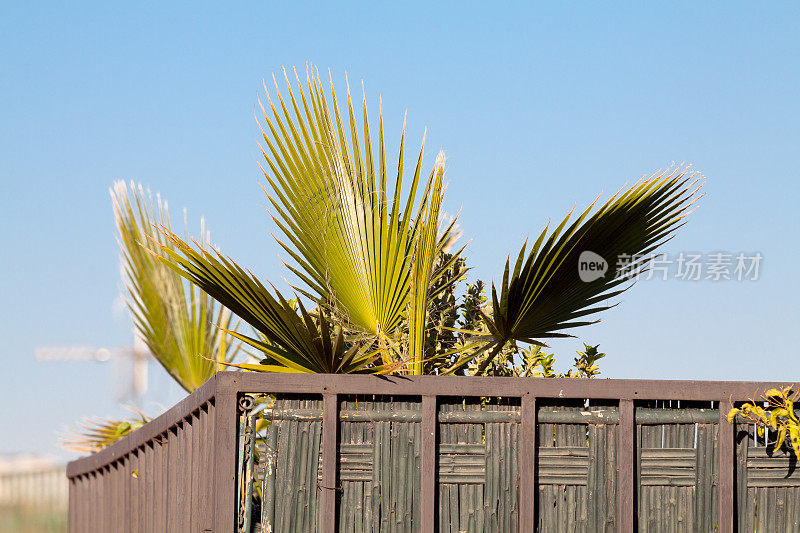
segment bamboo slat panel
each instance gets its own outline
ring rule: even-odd
[[[485,531],[518,532],[519,512],[519,401],[508,401],[471,399],[462,401],[446,399],[439,406],[438,490],[439,504],[438,523],[440,532]]]
[[[737,468],[738,530],[742,532],[791,532],[800,531],[800,468],[792,452],[785,447],[773,453],[773,446],[776,436],[772,431],[763,437],[757,435],[753,426],[737,424]]]
[[[644,407],[649,413],[662,412],[660,416],[651,415],[651,421],[637,424],[637,462],[638,530],[644,532],[668,532],[717,531],[718,470],[718,427],[702,414],[706,412],[712,412],[710,403],[694,404],[665,401],[650,401]],[[694,423],[667,423],[672,420],[677,420],[687,411],[698,412]]]
[[[616,490],[617,422],[619,418],[617,406],[595,404],[587,408],[583,402],[572,402],[547,403],[539,407],[538,418],[539,446],[537,456],[538,510],[538,530],[544,532],[573,532],[616,531]],[[586,423],[553,423],[540,421],[562,419],[586,420]],[[594,413],[603,413],[601,417]]]
[[[258,458],[254,474],[261,487],[260,509],[254,510],[256,528],[271,532],[316,531],[319,520],[320,479],[319,475],[322,432],[322,421],[317,419],[311,420],[296,419],[292,420],[272,420],[260,436],[257,446]],[[322,409],[322,399],[278,398],[275,403],[284,409]]]

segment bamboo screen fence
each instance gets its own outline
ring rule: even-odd
[[[443,377],[285,375],[223,372],[163,415],[107,449],[69,464],[71,531],[356,532],[567,531],[800,531],[800,475],[789,452],[767,453],[769,449],[751,426],[726,422],[730,402],[740,402],[778,383]]]

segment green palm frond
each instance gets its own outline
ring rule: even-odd
[[[85,419],[77,423],[77,429],[70,430],[64,435],[60,444],[65,449],[81,453],[93,453],[109,446],[137,429],[152,419],[134,408],[128,408],[137,414],[136,418],[122,420],[112,419]]]
[[[491,353],[482,363],[483,369],[508,341],[542,344],[542,339],[569,336],[564,330],[595,323],[585,318],[611,307],[606,301],[627,289],[620,286],[630,279],[628,274],[646,266],[650,254],[684,223],[683,219],[690,211],[702,184],[698,185],[699,178],[685,167],[677,167],[642,180],[611,198],[590,216],[594,203],[568,226],[569,214],[548,237],[548,227],[543,230],[528,254],[524,245],[510,274],[507,260],[499,297],[493,284],[491,316],[483,317],[492,336],[486,339],[485,349],[491,349]],[[581,280],[579,274],[579,259],[583,252],[595,252],[607,262],[608,270],[602,277],[586,282]]]
[[[443,164],[437,164],[438,169],[430,199],[429,205],[423,205],[422,210],[423,222],[421,226],[421,231],[417,233],[415,242],[408,310],[408,350],[410,363],[409,373],[417,375],[423,375],[423,362],[425,358],[426,325],[429,309],[429,301],[433,297],[431,289],[432,277],[434,273],[434,263],[438,255],[437,242],[437,237],[439,213],[443,194],[442,190]]]
[[[239,342],[231,342],[224,330],[232,329],[232,314],[195,286],[186,282],[155,258],[162,246],[168,248],[172,245],[154,226],[159,225],[171,227],[167,204],[159,197],[154,201],[151,195],[142,188],[131,183],[130,188],[120,180],[111,190],[111,194],[120,246],[123,277],[127,291],[126,298],[137,332],[155,358],[188,393],[196,389],[222,368],[219,363],[230,362],[237,353]]]
[[[376,357],[362,349],[360,343],[345,343],[345,333],[341,327],[332,328],[324,311],[319,311],[316,323],[298,299],[299,315],[291,302],[287,300],[275,289],[275,297],[256,277],[216,251],[212,252],[200,246],[194,248],[163,227],[163,234],[168,244],[162,246],[162,254],[157,257],[163,264],[195,284],[249,324],[265,338],[259,339],[232,332],[234,337],[261,351],[276,364],[246,365],[230,365],[252,370],[315,373],[352,373],[364,371],[377,372],[380,368],[369,367]]]
[[[429,267],[420,265],[419,276],[414,275],[415,250],[422,239],[427,245],[432,227],[438,252],[452,239],[452,223],[439,234],[437,221],[425,216],[425,210],[442,199],[431,199],[440,193],[444,158],[438,157],[417,203],[421,181],[424,141],[419,151],[407,195],[403,196],[405,129],[404,123],[392,191],[387,184],[390,180],[387,166],[382,113],[378,120],[378,141],[373,143],[365,99],[362,100],[361,118],[357,116],[348,87],[347,100],[347,128],[331,81],[329,102],[318,74],[312,71],[307,73],[305,87],[295,73],[297,84],[294,89],[285,72],[287,101],[275,81],[276,101],[267,90],[268,110],[262,106],[264,123],[262,131],[266,147],[261,149],[267,165],[262,170],[271,188],[267,193],[274,213],[273,218],[288,242],[278,241],[297,265],[288,267],[316,294],[303,293],[329,308],[352,329],[375,336],[391,336],[408,311],[413,283],[424,283],[420,276],[435,279],[438,272],[428,273]],[[419,312],[421,303],[413,306]]]

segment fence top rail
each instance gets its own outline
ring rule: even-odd
[[[162,414],[112,445],[86,457],[82,457],[67,464],[67,477],[71,478],[98,470],[119,459],[142,445],[151,441],[175,426],[210,400],[214,398],[217,392],[218,384],[216,375],[192,393]]]
[[[220,372],[198,389],[163,414],[111,446],[89,456],[70,462],[67,466],[67,477],[71,478],[101,469],[172,428],[211,399],[222,394],[257,393],[362,395],[466,397],[532,397],[548,399],[650,400],[717,401],[744,401],[770,388],[784,386],[792,382],[696,381],[664,380],[524,378],[500,377],[444,376],[397,376],[298,374]]]
[[[538,398],[561,399],[661,400],[706,401],[745,401],[771,388],[786,386],[793,382],[703,381],[666,380],[535,378],[451,376],[402,376],[294,374],[226,372],[218,376],[221,382],[241,393],[352,394],[397,396],[514,397],[532,396]]]

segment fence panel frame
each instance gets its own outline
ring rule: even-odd
[[[734,426],[726,421],[729,402],[747,401],[755,392],[784,385],[780,383],[714,381],[524,378],[452,376],[380,376],[358,375],[280,374],[220,372],[197,390],[160,416],[106,449],[68,464],[67,476],[70,480],[70,524],[72,531],[86,520],[103,516],[109,509],[90,509],[91,502],[79,500],[99,489],[104,481],[131,483],[120,477],[120,465],[130,465],[135,454],[138,467],[149,464],[139,460],[148,448],[160,446],[159,442],[177,428],[192,425],[191,434],[201,432],[212,437],[213,446],[200,451],[189,444],[193,458],[213,458],[209,500],[213,531],[235,531],[237,516],[236,481],[239,398],[245,393],[304,394],[323,395],[323,490],[321,494],[321,532],[336,531],[336,501],[339,412],[339,397],[347,395],[412,396],[422,397],[421,532],[434,532],[436,517],[436,480],[437,402],[440,397],[503,397],[520,399],[520,531],[533,531],[537,522],[536,452],[537,402],[541,399],[619,400],[618,444],[619,484],[617,488],[619,531],[632,532],[636,526],[636,437],[636,402],[648,400],[718,401],[719,439],[719,531],[731,533],[734,529],[736,452]],[[164,464],[164,479],[176,479],[176,472],[169,476],[169,464]],[[115,486],[121,494],[129,494],[129,487]],[[111,497],[104,493],[105,498],[94,500],[95,505]],[[87,492],[78,489],[83,483],[89,485]],[[115,470],[117,479],[107,478]]]

